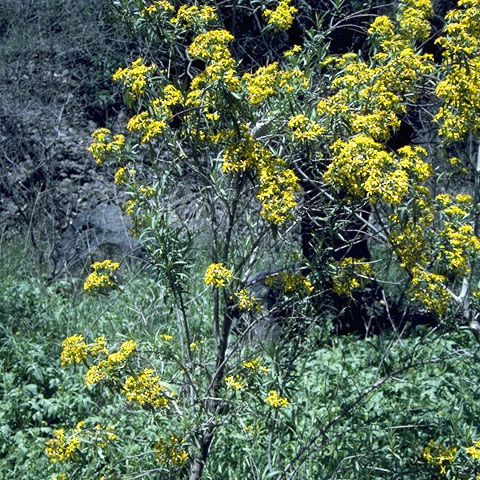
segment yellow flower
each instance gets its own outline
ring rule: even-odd
[[[304,275],[300,274],[294,274],[288,272],[281,274],[280,279],[283,285],[283,289],[287,292],[295,292],[308,294],[313,292],[314,288],[312,284]],[[277,277],[273,276],[267,278],[268,284],[272,285]]]
[[[88,352],[88,348],[85,342],[83,335],[74,335],[67,338],[61,343],[63,348],[61,354],[61,364],[64,365],[72,363],[79,363],[83,361],[86,357]]]
[[[301,50],[301,46],[297,45],[294,45],[291,49],[284,52],[283,56],[287,58],[294,56],[295,54],[300,52]]]
[[[107,362],[104,360],[97,365],[92,365],[87,371],[85,377],[85,382],[87,386],[97,383],[106,378],[107,378],[108,374]]]
[[[336,294],[339,295],[351,296],[354,289],[365,286],[365,285],[374,274],[374,272],[370,264],[365,262],[363,259],[356,259],[352,257],[346,257],[339,262],[335,262],[334,266],[336,270],[332,277],[333,283],[333,289]]]
[[[80,441],[76,435],[72,435],[68,439],[63,428],[55,431],[55,437],[47,441],[45,445],[45,451],[47,455],[52,463],[61,462],[70,458],[79,447],[80,445]]]
[[[139,132],[141,135],[141,143],[145,143],[149,142],[152,138],[164,132],[167,125],[164,120],[155,120],[149,116],[148,112],[144,111],[130,119],[127,125],[127,129],[131,132]]]
[[[428,445],[424,448],[420,454],[422,458],[426,460],[428,464],[433,465],[439,468],[440,474],[446,474],[448,466],[454,461],[456,453],[458,449],[457,447],[452,447],[448,448],[436,443],[432,439]]]
[[[105,161],[112,158],[118,157],[120,154],[125,142],[125,137],[121,134],[114,135],[109,142],[111,135],[111,131],[105,128],[101,128],[94,131],[91,135],[95,141],[86,149],[91,154],[98,164],[101,164]]]
[[[473,202],[472,196],[468,194],[457,194],[455,198],[455,200],[459,203],[463,203],[468,205],[471,206]]]
[[[228,387],[236,391],[241,390],[245,388],[245,385],[241,383],[241,379],[240,375],[237,374],[235,377],[231,376],[226,377],[225,380],[227,384]]]
[[[154,64],[149,67],[143,64],[143,58],[139,58],[132,63],[130,68],[124,68],[126,69],[119,68],[113,76],[113,81],[122,81],[130,92],[133,99],[135,99],[143,95],[148,79],[152,72],[157,68]]]
[[[155,375],[155,370],[146,368],[136,377],[131,376],[126,379],[124,384],[123,391],[128,401],[132,402],[136,402],[142,406],[149,406],[161,408],[168,406],[169,400],[165,393],[165,389],[160,383],[159,377]]]
[[[386,38],[393,37],[394,33],[394,24],[387,16],[383,15],[381,16],[377,16],[374,20],[370,26],[368,30],[368,34]]]
[[[265,403],[266,403],[272,407],[277,409],[283,407],[289,406],[289,402],[287,398],[279,396],[278,391],[274,390],[270,390],[268,396],[264,399]]]
[[[480,22],[480,16],[478,5],[467,2],[461,2],[458,9],[450,11],[447,16],[447,24],[444,30],[446,35],[435,41],[443,48],[442,64],[447,73],[444,79],[437,84],[436,95],[444,101],[434,119],[440,123],[439,133],[448,142],[458,141],[470,134],[474,134],[480,132],[480,103],[478,87],[480,78],[480,36],[478,32],[478,26]]]
[[[447,206],[451,201],[451,195],[446,193],[442,193],[444,194],[438,194],[435,198],[435,200],[442,204],[443,206]]]
[[[144,8],[141,12],[142,17],[150,16],[160,12],[174,12],[175,8],[169,1],[165,0],[157,0],[147,7]]]
[[[217,288],[221,288],[225,287],[234,278],[232,273],[228,268],[224,267],[222,263],[212,263],[207,269],[205,273],[205,285],[208,286],[212,285]]]
[[[219,29],[221,30],[212,30],[201,34],[194,38],[193,42],[188,49],[188,52],[191,56],[200,58],[206,61],[219,61],[224,58],[230,56],[227,46],[235,38],[226,30]]]
[[[430,311],[442,315],[445,313],[451,301],[451,296],[444,284],[446,283],[447,279],[445,276],[429,272],[424,267],[416,266],[411,269],[412,279],[412,286],[408,292],[410,296],[425,306]]]
[[[289,127],[292,131],[293,138],[303,142],[313,140],[321,136],[325,133],[325,129],[318,124],[317,122],[311,121],[303,114],[298,114],[290,119],[288,123]]]
[[[165,464],[170,464],[176,467],[185,465],[187,461],[189,456],[187,451],[182,447],[183,439],[178,436],[171,436],[168,441],[161,440],[155,444],[155,449],[158,461]]]
[[[256,301],[254,295],[250,296],[247,289],[241,289],[233,295],[232,299],[234,299],[239,309],[246,311],[256,308],[258,309],[259,305]]]
[[[466,451],[473,459],[478,460],[480,457],[480,443],[479,441],[475,441],[473,445],[467,448]]]
[[[100,336],[95,339],[95,343],[89,347],[88,351],[90,355],[94,356],[98,356],[100,354],[108,355],[108,351],[105,337],[104,336]]]
[[[262,205],[261,215],[267,222],[278,225],[282,225],[293,216],[293,210],[297,206],[296,193],[300,191],[299,179],[293,171],[285,167],[285,162],[274,156],[265,149],[262,153],[258,167],[259,190],[257,196]]]
[[[262,364],[262,359],[257,358],[249,361],[244,361],[242,364],[242,368],[249,370],[255,374],[264,374],[269,372],[270,370],[264,366]]]
[[[286,30],[290,28],[292,24],[294,19],[294,15],[297,11],[296,7],[290,6],[292,0],[280,0],[276,9],[274,10],[266,9],[263,13],[264,16],[268,18],[268,24],[271,25],[280,30]]]
[[[90,266],[94,271],[88,275],[84,283],[84,290],[90,294],[100,293],[104,293],[117,284],[114,277],[115,271],[119,269],[120,264],[107,259],[102,262],[96,262]]]
[[[198,26],[203,26],[207,23],[217,21],[218,19],[215,7],[209,6],[204,6],[200,7],[195,5],[191,6],[183,5],[178,9],[176,16],[169,21],[173,24],[177,23],[180,24],[184,24],[187,28],[193,25]]]
[[[119,350],[108,355],[107,358],[102,360],[96,364],[93,365],[87,370],[85,378],[87,386],[97,383],[105,379],[112,379],[115,373],[123,368],[128,358],[136,349],[136,345],[133,340],[129,340],[122,343]],[[106,355],[109,352],[105,349]]]

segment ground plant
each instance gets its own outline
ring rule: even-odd
[[[115,168],[114,183],[128,195],[124,208],[144,252],[144,265],[126,275],[120,259],[107,258],[93,263],[77,298],[74,282],[14,290],[19,279],[12,273],[2,287],[7,300],[1,308],[8,340],[3,343],[4,404],[20,406],[5,412],[1,431],[9,446],[56,479],[315,479],[480,479],[478,418],[479,272],[480,145],[477,136],[480,129],[480,1],[462,0],[444,16],[444,26],[434,33],[430,22],[435,13],[429,0],[402,0],[393,7],[284,0],[201,2],[110,0],[111,12],[145,48],[145,54],[118,68],[111,80],[121,86],[129,117],[122,131],[102,127],[94,131],[88,150],[98,164]],[[41,324],[59,340],[45,348],[36,344],[27,327],[13,322],[30,310],[43,319],[56,312],[59,325]],[[37,418],[27,419],[25,395],[37,406]],[[13,455],[5,452],[4,466],[11,471]],[[337,49],[336,40],[343,31],[347,44]],[[6,353],[30,359],[17,365]]]

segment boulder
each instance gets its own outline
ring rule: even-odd
[[[139,243],[130,233],[132,227],[130,218],[122,213],[121,209],[117,206],[104,203],[87,212],[79,214],[66,229],[59,241],[52,279],[58,278],[61,274],[67,272],[72,275],[80,275],[85,273],[93,262],[108,259],[121,262],[128,258],[141,256]]]

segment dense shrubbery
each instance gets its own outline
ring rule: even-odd
[[[168,1],[110,0],[115,13],[141,41],[153,47],[112,76],[124,86],[124,100],[132,113],[124,132],[96,129],[89,150],[98,163],[116,166],[115,183],[125,188],[129,197],[125,209],[146,252],[149,274],[126,284],[116,277],[119,265],[109,259],[95,264],[83,287],[93,298],[74,299],[71,290],[30,281],[35,288],[13,291],[5,279],[5,328],[10,328],[1,352],[12,384],[5,390],[4,403],[21,405],[6,415],[6,445],[27,458],[25,438],[37,442],[29,462],[38,462],[40,436],[56,478],[231,478],[475,478],[480,475],[476,404],[478,351],[476,310],[480,296],[477,284],[479,170],[475,170],[478,122],[478,1],[466,0],[447,16],[447,26],[437,43],[443,55],[439,64],[423,49],[430,36],[431,4],[426,0],[405,0],[393,11],[363,25],[364,45],[358,53],[329,54],[329,41],[342,27],[342,15],[358,26],[360,16],[340,10],[314,18],[312,9],[287,0],[181,5]],[[29,310],[43,320],[34,332],[56,332],[56,358],[24,328],[17,343],[13,323]],[[263,59],[252,46],[257,34],[269,48]],[[27,352],[28,361],[9,363],[10,351]],[[37,419],[21,413],[30,404],[39,406]],[[335,335],[347,329],[359,331],[364,338]],[[255,36],[249,36],[244,25],[255,25]],[[14,430],[27,432],[28,436],[8,437]],[[404,129],[416,132],[402,138]]]
[[[400,337],[391,332],[361,340],[354,336],[332,337],[321,324],[300,342],[270,345],[261,353],[265,367],[269,369],[264,395],[279,382],[287,387],[289,405],[278,410],[270,410],[257,395],[254,382],[248,392],[234,389],[220,416],[220,423],[207,468],[207,478],[264,478],[274,467],[278,473],[292,461],[302,478],[434,478],[441,470],[436,456],[430,466],[422,454],[431,440],[446,448],[458,447],[453,468],[448,460],[442,460],[449,472],[464,472],[451,478],[474,478],[475,463],[466,450],[478,437],[476,431],[478,384],[474,380],[479,374],[475,342],[469,332],[432,331],[428,328],[417,329],[412,335]],[[29,278],[28,267],[19,261],[4,264],[10,273],[2,272],[2,338],[0,356],[3,374],[1,406],[2,462],[0,478],[12,477],[38,479],[62,470],[45,455],[45,445],[61,427],[67,436],[73,435],[79,421],[85,422],[78,437],[81,445],[69,462],[69,476],[81,478],[129,478],[140,472],[154,469],[160,478],[170,478],[154,449],[157,442],[184,431],[172,426],[171,417],[166,424],[151,409],[139,410],[132,404],[125,406],[125,397],[104,387],[85,387],[83,371],[61,368],[60,360],[62,337],[75,332],[92,332],[92,338],[99,332],[120,343],[133,338],[138,346],[138,366],[142,369],[147,366],[141,359],[154,351],[167,357],[170,350],[175,351],[178,339],[170,308],[158,284],[147,279],[134,281],[124,286],[121,294],[112,293],[106,306],[104,298],[75,297],[71,284],[59,283],[46,287],[42,280]],[[214,347],[204,340],[195,351],[199,360],[214,354]],[[202,329],[206,320],[200,308],[191,320],[192,329]],[[172,464],[174,479],[184,475]],[[304,450],[302,446],[310,441],[313,448]],[[252,407],[246,416],[244,401]],[[240,382],[252,382],[245,377]]]

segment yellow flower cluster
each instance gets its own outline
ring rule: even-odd
[[[83,286],[84,290],[90,294],[100,293],[104,293],[117,284],[114,277],[115,272],[120,268],[120,264],[107,259],[102,262],[96,262],[90,266],[94,271],[88,275]]]
[[[65,339],[62,343],[61,364],[65,365],[73,363],[81,363],[87,356],[87,354],[94,356],[98,356],[100,354],[108,354],[105,337],[102,336],[95,339],[94,343],[90,345],[87,345],[82,334],[74,335]]]
[[[277,93],[276,85],[279,72],[278,67],[278,62],[275,62],[263,67],[259,67],[257,71],[253,74],[249,73],[245,73],[242,78],[246,85],[249,95],[250,104],[255,105],[261,103],[264,99]]]
[[[480,441],[474,441],[474,444],[466,449],[466,451],[473,459],[478,460],[480,457]]]
[[[119,350],[116,352],[109,354],[105,347],[96,353],[103,353],[106,357],[97,364],[93,364],[88,370],[85,377],[87,386],[97,383],[105,379],[110,378],[119,370],[124,367],[125,363],[128,358],[136,350],[136,345],[133,340],[129,340],[122,343]]]
[[[187,461],[189,456],[187,451],[182,447],[183,439],[178,436],[171,436],[168,441],[161,440],[155,444],[155,448],[157,459],[160,462],[164,464],[170,464],[177,467],[185,465]]]
[[[341,139],[336,140],[330,147],[335,156],[324,174],[325,182],[342,189],[352,198],[367,198],[372,204],[381,199],[390,204],[399,204],[408,191],[409,183],[409,178],[406,170],[396,165],[395,157],[393,153],[387,151],[383,145],[377,142],[371,137],[364,134],[359,134],[345,141]]]
[[[285,407],[289,405],[289,400],[285,397],[281,397],[276,390],[270,390],[268,395],[264,400],[267,404],[274,408],[279,409],[277,408]]]
[[[431,27],[427,19],[433,17],[433,8],[430,0],[402,0],[402,7],[400,8],[398,21],[399,27],[399,33],[406,38],[422,41],[427,40],[430,35]]]
[[[433,168],[421,158],[426,154],[425,148],[417,146],[413,148],[409,146],[399,149],[396,154],[387,151],[385,147],[371,137],[363,134],[359,134],[345,141],[341,139],[336,140],[331,146],[334,156],[324,175],[324,180],[340,189],[347,194],[350,199],[367,199],[372,203],[376,203],[380,199],[391,205],[400,204],[409,191],[410,187],[426,181],[431,176]]]
[[[462,139],[469,133],[473,132],[478,133],[480,130],[480,122],[479,118],[480,106],[480,91],[478,87],[480,84],[480,59],[473,59],[468,62],[468,67],[461,63],[455,66],[445,79],[438,83],[436,93],[444,102],[434,119],[442,124],[439,130],[439,134],[449,141],[457,141]]]
[[[135,177],[136,173],[136,169],[128,169],[124,167],[119,167],[121,168],[118,168],[114,176],[114,183],[118,185],[121,185],[127,183],[130,179]]]
[[[248,311],[254,309],[259,310],[260,306],[256,300],[254,295],[249,295],[248,290],[246,289],[242,289],[237,292],[235,292],[232,298],[235,302],[239,309],[243,311]]]
[[[168,12],[174,12],[175,8],[169,1],[165,0],[157,0],[150,5],[144,8],[141,12],[141,16],[144,17],[153,15],[157,13]]]
[[[408,145],[397,150],[398,159],[398,163],[397,165],[407,173],[409,177],[414,179],[416,184],[423,183],[429,179],[433,172],[433,167],[422,159],[427,155],[427,151],[423,147],[419,146],[412,147]]]
[[[232,272],[221,263],[213,263],[206,269],[204,281],[206,286],[210,286],[211,285],[217,288],[223,288],[234,279]]]
[[[300,191],[300,187],[298,178],[293,170],[286,168],[285,162],[278,158],[271,155],[265,157],[258,169],[259,189],[257,196],[262,205],[261,216],[268,222],[275,225],[282,225],[293,216],[293,209],[297,206],[296,193]]]
[[[88,348],[83,335],[79,334],[80,335],[74,335],[67,338],[62,342],[61,363],[63,365],[74,363],[81,363],[86,357],[88,352]]]
[[[377,140],[385,141],[390,137],[392,128],[397,128],[400,124],[399,116],[405,112],[405,107],[402,102],[401,94],[414,86],[416,80],[422,75],[431,71],[432,67],[430,57],[417,55],[411,47],[401,42],[384,51],[381,51],[373,56],[374,64],[369,66],[355,54],[346,54],[335,61],[338,66],[344,69],[344,74],[335,79],[331,85],[332,89],[339,89],[334,95],[319,101],[317,109],[319,115],[325,115],[330,118],[332,124],[341,126],[339,118],[348,124],[352,133],[363,134],[370,136]]]
[[[401,262],[401,267],[409,270],[417,264],[426,264],[429,259],[429,248],[426,233],[426,226],[420,222],[409,221],[404,225],[397,224],[392,218],[392,233],[388,236],[394,250]]]
[[[236,391],[241,390],[245,388],[245,386],[242,382],[242,377],[238,374],[234,376],[229,376],[225,378],[226,383],[228,387]]]
[[[57,476],[56,475],[50,478],[50,480],[67,480],[66,475],[65,473],[62,473]]]
[[[370,26],[368,30],[368,34],[372,37],[381,39],[385,39],[392,38],[395,33],[394,29],[395,27],[393,21],[389,17],[385,15],[381,15],[376,17]]]
[[[202,340],[201,340],[197,342],[191,342],[189,346],[189,348],[192,352],[197,350],[197,349],[203,345],[204,341]]]
[[[248,131],[248,127],[242,124],[240,138],[234,138],[235,134],[233,130],[228,132],[225,139],[229,142],[222,156],[222,168],[223,172],[228,172],[232,171],[237,172],[243,172],[250,168],[254,168],[262,162],[262,156],[266,151],[254,138]]]
[[[435,198],[435,200],[445,207],[451,203],[451,195],[447,193],[441,193],[443,194],[438,194]]]
[[[295,194],[300,191],[300,187],[298,183],[298,178],[292,170],[284,168],[284,163],[277,162],[262,166],[259,172],[260,188],[257,197],[263,205],[260,214],[266,221],[275,225],[281,225],[292,217],[292,211],[297,205]]]
[[[89,345],[88,352],[91,356],[96,357],[100,355],[108,355],[108,352],[106,340],[104,336],[101,336],[96,338],[93,344]]]
[[[431,3],[427,0],[407,0],[402,2],[395,22],[385,16],[377,17],[369,28],[369,36],[378,46],[377,52],[372,58],[372,63],[368,64],[355,54],[346,54],[339,58],[329,58],[323,65],[334,63],[345,71],[332,82],[331,87],[336,93],[318,102],[317,109],[318,115],[342,136],[332,147],[336,154],[326,175],[326,181],[346,188],[347,192],[375,201],[381,198],[391,204],[399,203],[407,192],[408,182],[412,175],[403,167],[397,168],[395,158],[379,142],[384,142],[390,138],[392,130],[399,127],[401,115],[405,113],[404,96],[408,94],[414,97],[417,91],[416,86],[423,76],[433,71],[433,60],[431,56],[418,54],[415,50],[416,38],[423,38],[429,29],[427,18],[431,13]],[[355,159],[353,169],[348,168],[349,158]],[[353,139],[344,138],[353,134]],[[371,165],[371,174],[367,173]],[[343,179],[345,173],[349,179]],[[360,176],[355,179],[355,172]]]
[[[216,110],[215,103],[223,98],[223,94],[217,98],[215,95],[215,88],[219,83],[221,88],[225,87],[231,91],[238,91],[240,87],[240,81],[236,74],[236,63],[229,50],[228,45],[234,38],[227,30],[213,30],[196,36],[188,50],[189,54],[195,57],[199,57],[207,63],[205,70],[192,79],[185,102],[185,106],[201,107],[208,119],[215,121],[219,119],[219,114]],[[193,116],[195,122],[197,117]]]
[[[168,83],[163,89],[163,98],[160,102],[163,107],[171,117],[171,113],[169,107],[179,104],[183,104],[183,96],[182,92],[173,85]],[[153,104],[155,108],[155,99]],[[156,99],[157,101],[160,99]]]
[[[155,371],[153,369],[145,368],[136,378],[131,376],[126,379],[124,384],[123,391],[128,401],[132,402],[136,402],[142,406],[151,406],[157,408],[164,408],[169,404],[169,400],[165,393],[165,389],[159,382],[159,377],[155,375]]]
[[[351,296],[353,291],[357,288],[365,286],[374,274],[373,269],[370,264],[361,259],[356,259],[352,257],[346,257],[342,260],[334,263],[335,273],[332,275],[333,287],[334,292],[338,295]]]
[[[47,441],[45,445],[45,452],[52,463],[62,462],[72,457],[74,453],[80,446],[80,441],[77,434],[81,430],[81,426],[79,423],[79,428],[77,427],[72,435],[67,437],[63,428],[55,430],[55,437]]]
[[[197,57],[207,62],[220,60],[226,57],[230,57],[230,53],[228,49],[227,45],[234,40],[233,35],[226,30],[223,29],[213,30],[200,34],[196,37],[194,39],[187,52],[193,57]]]
[[[290,5],[292,0],[280,0],[276,9],[275,10],[267,9],[262,13],[268,20],[268,24],[280,30],[286,30],[290,28],[293,22],[295,13],[298,12],[296,8]]]
[[[200,7],[195,5],[191,6],[183,5],[178,9],[176,16],[170,20],[172,24],[183,24],[187,28],[193,26],[197,27],[204,26],[209,22],[214,22],[218,20],[216,8],[211,6],[204,6]]]
[[[128,200],[125,205],[125,206],[124,210],[126,214],[130,216],[134,215],[138,202],[137,200]]]
[[[147,111],[143,111],[130,119],[127,125],[127,129],[131,132],[139,132],[141,136],[141,143],[145,143],[149,142],[152,138],[159,134],[163,133],[167,125],[164,120],[157,120],[151,117]]]
[[[156,192],[154,188],[150,186],[140,186],[139,190],[138,191],[140,194],[141,195],[146,198],[155,196]]]
[[[480,12],[478,0],[466,0],[459,2],[459,9],[450,10],[446,16],[447,24],[444,30],[446,35],[438,39],[437,43],[443,48],[443,56],[442,63],[447,73],[444,79],[437,84],[436,93],[444,102],[434,119],[441,123],[439,134],[449,141],[457,141],[462,139],[471,132],[476,133],[480,131],[480,35]]]
[[[94,131],[91,136],[95,141],[87,147],[87,151],[91,154],[98,164],[101,164],[107,160],[115,157],[119,155],[125,143],[125,136],[121,134],[114,135],[113,138],[109,129],[105,128],[101,128]]]
[[[279,70],[278,62],[274,62],[266,66],[260,67],[253,73],[245,73],[242,77],[242,81],[246,88],[249,96],[249,102],[253,105],[257,105],[261,103],[267,98],[282,92],[290,93],[300,88],[304,88],[308,87],[308,79],[303,72],[298,69],[288,70]]]
[[[305,115],[301,114],[297,114],[289,120],[288,125],[291,130],[294,139],[302,142],[314,140],[321,136],[325,134],[325,129],[316,122],[309,120]]]
[[[314,288],[312,284],[304,275],[300,274],[294,274],[289,272],[285,272],[280,275],[272,275],[268,276],[265,280],[265,284],[269,286],[274,286],[277,282],[281,282],[277,285],[284,289],[285,292],[295,292],[303,294],[308,294],[313,292]]]
[[[473,205],[473,199],[471,195],[469,194],[465,194],[459,193],[461,194],[457,194],[455,198],[455,201],[461,204],[464,204],[470,207],[474,206]]]
[[[462,275],[466,275],[470,272],[470,268],[468,260],[469,255],[474,255],[480,251],[480,242],[474,233],[473,225],[466,224],[456,227],[452,222],[444,222],[444,227],[439,233],[439,238],[441,242],[440,250],[438,254],[437,260],[443,261],[455,274]]]
[[[234,132],[227,136],[229,143],[222,157],[223,162],[222,169],[225,172],[233,171],[242,172],[248,169],[253,169],[258,179],[259,185],[257,196],[262,205],[261,215],[269,223],[281,225],[291,218],[293,209],[297,206],[296,193],[300,191],[299,179],[293,171],[287,168],[286,163],[281,159],[275,156],[251,135],[246,126],[241,126],[239,138],[233,138]]]
[[[259,374],[265,374],[269,372],[270,370],[264,366],[262,364],[262,360],[261,358],[258,358],[242,362],[242,368],[247,370],[251,372],[256,375]]]
[[[421,457],[426,460],[428,464],[433,465],[439,467],[440,474],[446,474],[448,466],[454,461],[456,453],[458,449],[457,447],[452,447],[448,448],[436,443],[432,439],[421,453]]]
[[[411,282],[412,286],[408,292],[411,297],[426,307],[428,311],[443,315],[446,311],[451,301],[451,296],[445,285],[447,278],[443,275],[433,273],[420,266],[416,265],[410,269],[412,276]]]
[[[293,45],[295,46],[284,52],[283,55],[284,57],[288,58],[292,57],[298,53],[302,50],[301,46],[297,45]]]
[[[150,74],[156,69],[156,65],[147,66],[143,64],[143,58],[139,58],[131,64],[131,67],[123,69],[119,68],[113,76],[113,80],[123,82],[127,88],[132,98],[135,99],[143,95]]]
[[[125,184],[128,180],[129,179],[128,175],[128,171],[125,167],[120,167],[116,172],[114,178],[114,182],[115,184],[120,185]]]

